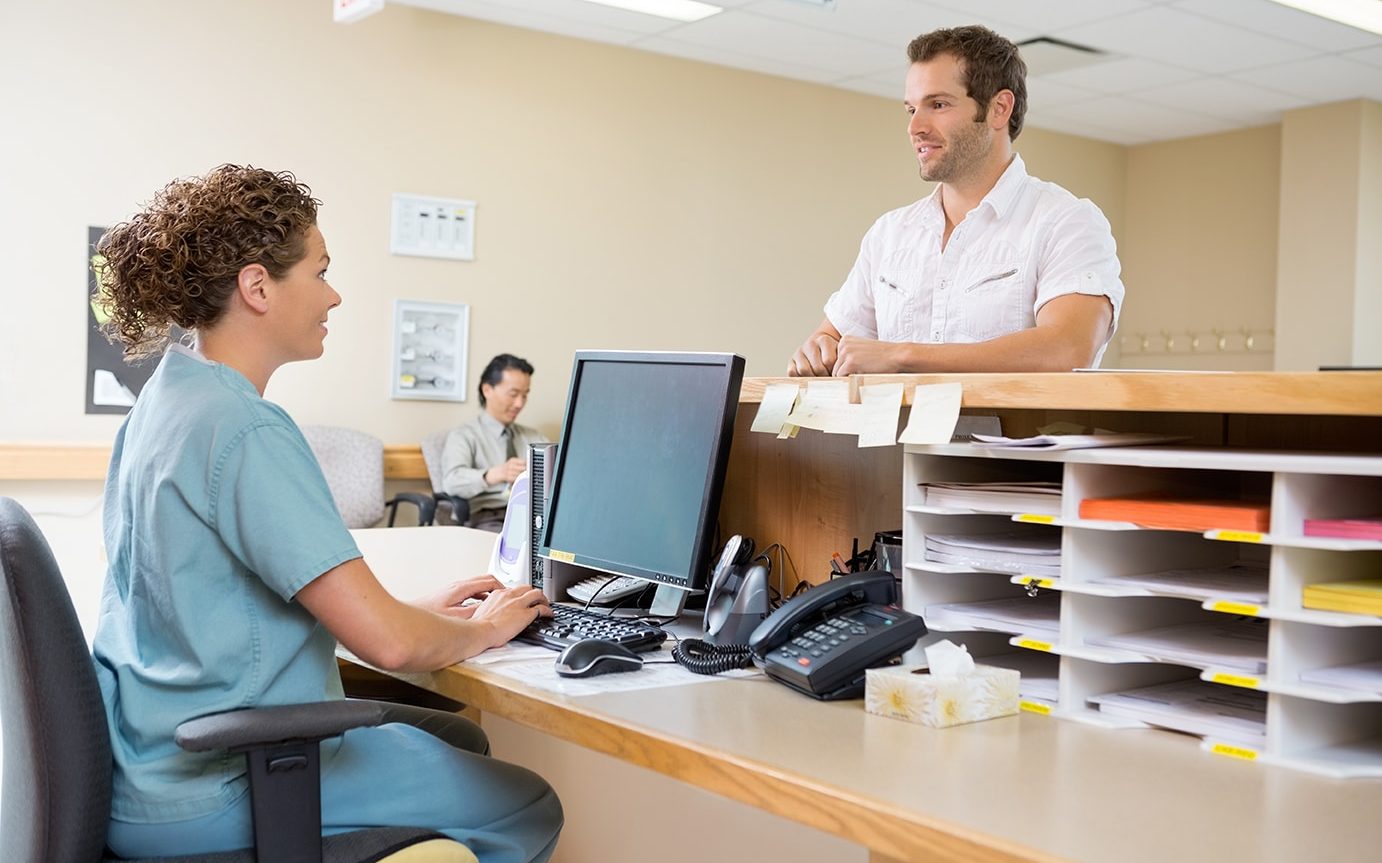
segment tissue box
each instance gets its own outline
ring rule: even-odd
[[[1015,714],[1019,711],[1019,671],[977,664],[972,671],[958,676],[934,677],[925,666],[911,665],[866,670],[865,707],[868,712],[914,722],[933,727],[944,727]]]

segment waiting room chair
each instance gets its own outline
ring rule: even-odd
[[[434,516],[424,521],[420,519],[418,524],[442,523],[452,525],[466,525],[470,517],[470,507],[467,499],[443,491],[442,455],[449,429],[427,435],[421,442],[421,449],[432,489],[432,496],[410,492],[400,492],[385,505],[389,507],[389,526],[393,526],[399,502],[408,502],[418,507],[420,517],[429,503]]]
[[[364,432],[346,428],[320,425],[302,426],[302,431],[321,467],[338,509],[347,526],[351,529],[373,527],[383,518],[385,508],[383,458],[383,444],[380,439]],[[407,500],[419,507],[419,524],[429,524],[434,517],[435,504],[428,500]]]
[[[0,796],[0,859],[13,863],[117,863],[104,848],[110,812],[113,763],[105,712],[89,649],[52,551],[31,516],[14,500],[0,496],[0,720],[4,730],[3,786]],[[476,857],[462,845],[432,831],[410,828],[376,828],[321,838],[318,742],[354,727],[380,724],[383,707],[371,702],[341,701],[237,711],[200,718],[180,725],[176,740],[185,750],[245,752],[250,762],[250,785],[256,847],[216,854],[157,858],[136,863],[437,863],[476,863]]]

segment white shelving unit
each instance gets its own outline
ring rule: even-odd
[[[1382,542],[1303,537],[1304,519],[1358,517],[1382,512],[1382,457],[1258,451],[1149,447],[1030,452],[947,445],[905,447],[903,479],[904,607],[924,616],[928,606],[1019,597],[1032,588],[1060,593],[1059,638],[1046,633],[1006,632],[989,625],[965,631],[933,630],[916,649],[944,638],[966,645],[979,660],[1022,652],[1027,667],[1058,678],[1057,700],[1023,696],[1024,709],[1109,727],[1149,727],[1141,722],[1101,714],[1090,697],[1187,678],[1266,692],[1265,744],[1257,746],[1202,737],[1202,746],[1212,752],[1340,777],[1382,777],[1382,694],[1302,682],[1301,672],[1382,658],[1382,617],[1310,610],[1301,606],[1303,587],[1319,582],[1382,577]],[[1201,533],[1142,528],[1133,524],[1084,520],[1078,516],[1081,499],[1158,492],[1228,499],[1255,498],[1271,500],[1270,531],[1263,533],[1223,529]],[[1089,639],[1188,622],[1225,620],[1227,615],[1261,619],[1267,635],[1265,673],[1250,673],[1228,664],[1169,662],[1130,650],[1092,644]],[[1061,535],[1061,576],[1012,575],[926,561],[923,552],[927,534],[997,533],[1014,529],[1014,520],[1043,526]],[[919,483],[1025,481],[1061,481],[1061,515],[988,514],[926,505]],[[1167,570],[1225,566],[1239,562],[1263,568],[1265,603],[1180,588],[1119,584],[1120,578]]]

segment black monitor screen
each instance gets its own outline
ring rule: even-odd
[[[577,352],[540,553],[551,558],[694,589],[704,587],[743,372],[743,359],[731,354]]]

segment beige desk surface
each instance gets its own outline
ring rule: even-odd
[[[1028,714],[939,731],[864,713],[861,701],[821,704],[764,679],[729,681],[571,698],[520,684],[480,666],[462,666],[406,679],[533,728],[846,838],[897,860],[954,861],[1285,861],[1374,861],[1382,844],[1382,782],[1332,780],[1206,754],[1192,738],[1150,730],[1114,731]],[[416,594],[486,558],[494,537],[456,527],[355,532],[380,580],[401,595]]]

